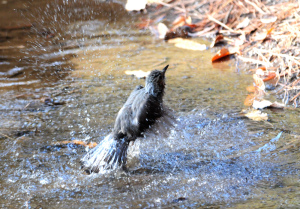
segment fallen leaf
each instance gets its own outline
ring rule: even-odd
[[[72,144],[85,146],[86,147],[93,148],[98,145],[97,144],[96,142],[91,142],[88,144],[85,142],[78,140],[74,140],[72,141],[65,141],[55,142],[52,144],[57,145]]]
[[[253,102],[255,98],[255,95],[254,94],[250,94],[248,95],[247,96],[244,102],[245,107],[246,106],[252,106]]]
[[[269,107],[270,108],[284,108],[285,106],[286,105],[276,102],[273,103],[267,100],[263,100],[259,101],[258,100],[254,100],[253,104],[253,108],[256,109],[261,109]]]
[[[172,30],[174,30],[176,28],[187,24],[190,25],[192,24],[192,20],[190,16],[187,17],[183,15],[181,15],[175,19],[172,24],[173,26]]]
[[[268,116],[267,113],[263,113],[259,110],[251,109],[250,111],[245,114],[245,116],[252,120],[257,121],[264,121],[268,120]]]
[[[97,146],[97,143],[95,142],[90,142],[88,145],[89,148],[93,148]]]
[[[246,18],[242,21],[236,26],[236,29],[241,29],[246,27],[250,24],[250,20],[248,17]]]
[[[229,50],[226,48],[221,48],[223,49],[219,50],[217,54],[213,56],[212,61],[213,62],[229,55],[230,55]]]
[[[255,71],[259,70],[266,71],[266,67],[265,66],[261,66],[261,67],[254,69],[250,69],[249,71],[257,72]]]
[[[280,79],[280,76],[278,72],[273,71],[269,71],[266,75],[267,77],[264,78],[263,81],[274,86],[278,86],[277,85]]]
[[[271,34],[271,32],[275,29],[273,28],[270,29],[265,32],[258,34],[254,37],[254,41],[264,41],[269,38],[270,38]]]
[[[175,19],[172,23],[173,26],[180,26],[184,25],[185,21],[185,16],[183,15],[181,15]]]
[[[268,15],[264,15],[260,20],[261,22],[266,24],[275,22],[277,19],[277,17],[276,16]]]
[[[224,37],[222,34],[217,36],[216,36],[214,40],[212,42],[210,46],[211,48],[215,46],[217,44],[223,42],[225,42]]]
[[[131,71],[127,70],[129,71],[125,71],[125,74],[128,75],[132,75],[140,79],[141,78],[146,78],[150,73],[150,71],[148,71],[146,72],[141,70]]]
[[[184,49],[192,50],[196,50],[201,51],[206,50],[206,45],[204,44],[200,44],[196,42],[193,41],[180,38],[174,38],[176,39],[172,39],[167,42],[170,43],[174,43],[176,47]]]
[[[269,72],[268,77],[264,78],[263,80],[264,82],[267,81],[274,79],[276,77],[276,73],[274,72]]]
[[[252,93],[255,92],[255,87],[253,86],[250,86],[246,87],[246,89],[247,91]]]
[[[233,47],[228,49],[227,48],[223,48],[220,50],[219,50],[217,54],[212,57],[212,62],[214,62],[229,55],[237,53],[240,54],[239,48],[237,47]]]
[[[268,107],[273,103],[267,100],[257,101],[259,100],[254,100],[253,103],[253,105],[252,105],[254,109],[262,109]]]

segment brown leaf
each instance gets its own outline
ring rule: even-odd
[[[212,62],[214,62],[220,59],[229,55],[230,55],[230,53],[228,49],[226,48],[221,48],[223,49],[219,50],[217,54],[212,57]]]
[[[249,71],[257,72],[255,71],[259,70],[266,71],[266,67],[265,66],[261,66],[261,67],[254,69],[250,69]]]
[[[229,55],[237,53],[240,54],[239,49],[238,47],[234,47],[227,49],[228,48],[223,48],[220,50],[219,50],[217,54],[212,57],[212,62],[214,62]]]
[[[172,23],[173,26],[176,27],[181,26],[185,24],[186,19],[184,15],[181,15],[175,19]]]
[[[248,95],[247,96],[244,102],[245,107],[246,106],[252,106],[253,102],[255,98],[255,95],[254,94],[250,94]]]
[[[173,26],[171,30],[172,31],[179,27],[186,25],[192,25],[192,20],[190,16],[187,17],[183,15],[181,15],[175,19],[172,24]]]
[[[276,77],[276,73],[274,72],[269,72],[268,77],[264,78],[263,80],[264,82],[267,81],[274,79]]]
[[[211,48],[215,46],[217,44],[225,41],[224,38],[224,37],[222,34],[217,36],[216,37],[213,41],[210,46]]]
[[[246,89],[247,91],[252,93],[255,92],[255,87],[253,86],[250,86],[246,87]]]

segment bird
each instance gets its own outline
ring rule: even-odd
[[[130,142],[135,140],[139,137],[143,137],[146,131],[152,128],[157,123],[161,122],[164,116],[169,119],[165,121],[171,121],[173,117],[169,108],[163,105],[163,98],[166,84],[165,81],[165,74],[169,66],[168,64],[161,70],[152,70],[145,80],[145,86],[140,85],[136,86],[121,109],[118,112],[112,132],[105,137],[96,147],[92,149],[80,160],[81,168],[89,174],[94,173],[98,173],[101,171],[110,170],[120,168],[126,171],[127,153],[128,147]]]

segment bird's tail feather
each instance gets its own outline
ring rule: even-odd
[[[113,137],[113,134],[108,134],[110,135],[106,136],[104,140],[100,142],[101,143],[87,153],[80,161],[81,164],[83,169],[88,173],[93,173],[104,172],[108,170],[111,170],[119,168],[125,165],[127,158],[127,151],[129,143],[126,139],[118,139],[118,140]]]

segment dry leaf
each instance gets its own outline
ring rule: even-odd
[[[129,71],[125,71],[125,74],[128,75],[132,75],[140,79],[141,78],[146,78],[150,73],[150,71],[148,71],[146,72],[141,70],[131,71],[127,70]]]
[[[260,19],[261,21],[261,22],[266,24],[275,22],[277,19],[277,17],[275,16],[265,15]]]
[[[55,142],[52,144],[57,145],[72,144],[85,146],[86,147],[88,146],[89,148],[93,148],[97,146],[97,143],[95,142],[91,142],[88,144],[85,142],[78,140],[75,140],[71,141],[65,141]]]
[[[273,103],[267,100],[257,101],[259,100],[254,100],[253,103],[253,108],[256,109],[262,109],[268,107]]]
[[[186,19],[184,15],[181,15],[175,19],[172,23],[173,26],[181,26],[185,24],[185,19]]]
[[[254,93],[255,91],[255,87],[253,86],[250,86],[246,87],[246,90],[249,92]]]
[[[284,108],[285,106],[286,105],[276,102],[273,103],[267,100],[263,100],[259,101],[258,100],[254,100],[253,104],[253,108],[257,109],[261,109],[269,107],[272,108]]]
[[[264,121],[268,120],[268,116],[267,113],[263,113],[259,110],[252,109],[247,113],[246,112],[245,116],[252,120],[257,121]]]
[[[263,79],[264,82],[267,81],[274,79],[276,77],[276,73],[274,72],[269,72],[267,77]]]
[[[223,35],[220,35],[216,36],[216,37],[213,41],[210,46],[211,48],[215,46],[217,44],[223,42],[225,42],[224,37]]]
[[[271,34],[271,32],[275,29],[273,28],[270,29],[265,32],[258,34],[254,37],[254,41],[264,41],[268,38],[270,38]]]
[[[248,17],[246,18],[236,26],[236,29],[241,29],[246,27],[250,24],[250,20]]]
[[[177,26],[178,27],[188,24],[188,25],[192,24],[192,20],[190,16],[186,17],[183,15],[181,15],[175,19],[172,24],[173,26],[172,30],[173,28],[174,30]]]
[[[226,48],[221,48],[223,49],[219,50],[217,54],[213,56],[212,61],[213,62],[229,55],[230,55],[229,50]]]
[[[201,51],[206,50],[206,45],[204,44],[200,44],[196,42],[193,41],[180,38],[177,38],[173,39],[167,41],[170,43],[174,43],[176,47],[184,49],[192,50],[196,50]]]
[[[255,95],[254,94],[250,94],[248,95],[247,96],[244,102],[245,107],[246,106],[252,106],[253,102],[255,98]]]
[[[220,50],[219,50],[217,54],[212,57],[212,62],[214,62],[229,55],[237,53],[240,54],[239,48],[237,47],[233,47],[228,49],[227,48],[223,48]]]
[[[261,66],[261,67],[254,69],[250,69],[250,71],[256,72],[258,70],[266,71],[266,67],[265,66]]]
[[[256,69],[256,73],[255,73],[257,76],[258,77],[264,82],[266,82],[263,84],[267,85],[267,84],[269,85],[276,86],[280,78],[280,74],[279,76],[278,72],[272,71],[266,71],[265,67],[261,67],[261,68]],[[261,82],[260,80],[259,82]]]

